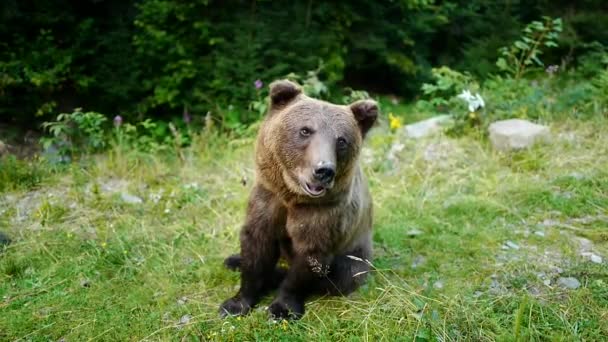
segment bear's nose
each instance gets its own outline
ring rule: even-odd
[[[330,183],[333,179],[335,175],[335,167],[336,166],[331,163],[325,163],[320,166],[319,166],[314,169],[314,178],[319,181],[325,183]]]

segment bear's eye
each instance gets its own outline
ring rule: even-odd
[[[306,137],[310,136],[312,133],[311,129],[306,127],[302,128],[301,128],[299,133],[300,133],[301,136]]]
[[[347,147],[348,145],[348,143],[346,139],[342,137],[339,137],[337,140],[337,144],[338,148],[343,149]]]

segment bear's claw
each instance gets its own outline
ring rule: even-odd
[[[240,298],[233,297],[225,301],[220,307],[219,312],[221,317],[232,316],[236,316],[245,315],[249,313],[251,309],[251,307],[247,302]]]
[[[304,313],[304,303],[300,301],[295,300],[283,299],[277,299],[268,307],[268,311],[271,318],[276,320],[287,319],[292,319],[296,320],[301,318]]]

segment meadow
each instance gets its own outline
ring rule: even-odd
[[[148,153],[115,144],[103,153],[87,155],[64,165],[4,158],[0,170],[4,190],[0,195],[0,229],[14,240],[0,249],[0,340],[43,341],[207,340],[212,341],[380,341],[438,341],[601,340],[608,335],[608,121],[600,115],[584,121],[563,117],[550,122],[551,140],[525,150],[506,153],[496,152],[482,132],[457,137],[441,134],[414,140],[387,126],[386,111],[407,110],[387,103],[380,124],[372,131],[361,159],[370,183],[375,206],[373,270],[366,285],[349,297],[322,297],[309,301],[304,319],[293,322],[269,320],[264,307],[272,300],[268,297],[249,316],[220,319],[217,306],[238,287],[239,274],[223,269],[222,259],[238,250],[238,235],[254,174],[252,156],[255,126],[241,134],[204,131],[193,134],[189,146],[166,153]],[[404,147],[390,153],[395,143]]]

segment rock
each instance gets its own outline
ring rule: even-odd
[[[507,241],[503,246],[503,249],[512,249],[519,250],[520,248],[520,246],[515,243],[511,241]]]
[[[182,297],[178,299],[177,302],[178,305],[182,306],[186,304],[188,300],[186,297]]]
[[[574,289],[575,289],[579,288],[581,284],[580,284],[579,280],[573,277],[559,277],[557,281],[557,285],[563,288]]]
[[[576,239],[579,244],[579,251],[580,253],[584,253],[591,252],[591,251],[593,247],[593,242],[590,240],[586,238],[580,237],[576,237]]]
[[[131,204],[139,204],[143,203],[143,201],[140,197],[124,192],[122,193],[121,194],[121,199],[125,202]]]
[[[437,281],[433,284],[433,288],[436,289],[443,289],[444,285],[443,281],[439,280]]]
[[[581,256],[588,258],[590,261],[594,263],[601,264],[603,261],[602,257],[594,253],[590,252],[583,252],[582,251]]]
[[[407,232],[407,236],[412,237],[414,237],[423,234],[423,232],[419,230],[414,228],[415,229],[412,229]]]
[[[540,226],[547,227],[552,227],[559,226],[561,223],[559,221],[551,219],[546,219],[539,223]]]
[[[192,317],[191,315],[187,314],[185,315],[183,315],[179,320],[179,324],[181,325],[185,325],[189,323]]]
[[[490,139],[493,145],[497,150],[506,151],[527,148],[532,146],[537,141],[547,139],[549,135],[549,128],[546,126],[535,124],[526,120],[516,119],[493,122],[489,127]]]
[[[4,233],[0,231],[0,247],[6,245],[10,244],[11,243],[11,239]]]
[[[87,288],[91,286],[91,281],[88,279],[82,279],[80,283],[81,287],[83,287]]]
[[[401,130],[403,135],[410,138],[416,139],[440,132],[444,124],[452,118],[448,115],[440,115],[431,118],[408,125],[404,126]]]

